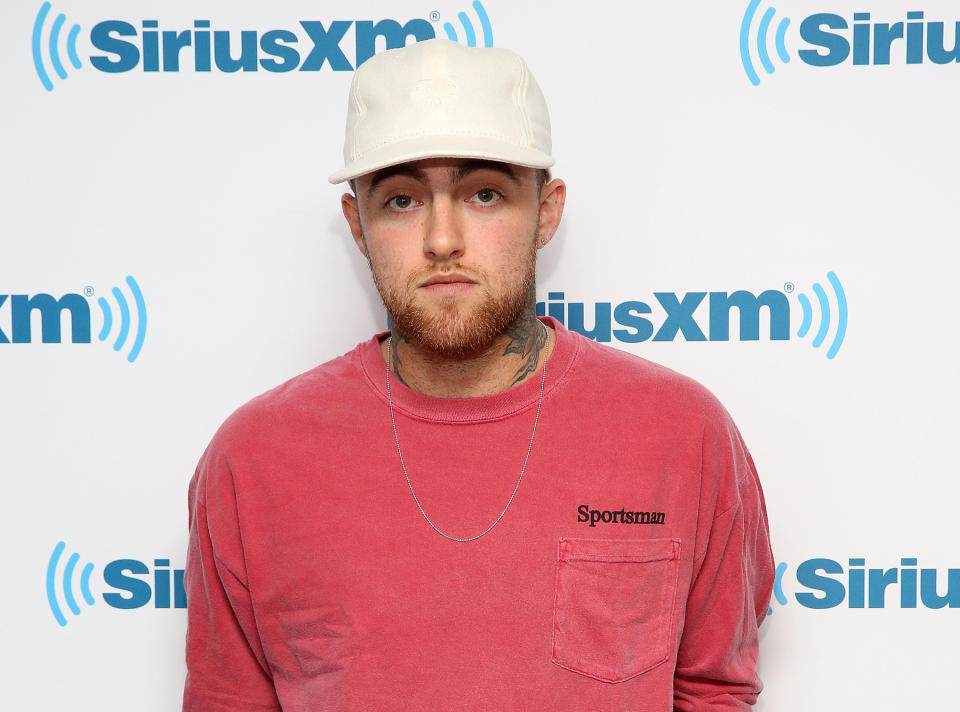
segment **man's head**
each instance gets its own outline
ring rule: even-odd
[[[396,329],[426,350],[448,357],[460,357],[483,351],[528,309],[533,309],[536,251],[552,238],[562,214],[566,186],[559,180],[550,181],[548,169],[552,164],[549,119],[544,98],[521,58],[506,50],[467,48],[445,40],[433,40],[375,55],[356,71],[351,89],[345,148],[345,167],[330,178],[331,182],[349,181],[355,193],[342,196],[343,211],[359,249],[368,258],[375,283]]]

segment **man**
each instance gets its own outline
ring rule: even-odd
[[[773,574],[763,499],[751,458],[728,414],[701,386],[660,366],[587,340],[535,314],[534,270],[537,251],[548,245],[561,219],[567,188],[546,172],[552,164],[547,105],[522,60],[511,52],[433,40],[376,55],[356,71],[350,94],[344,166],[330,181],[352,181],[341,207],[391,318],[391,330],[253,400],[228,419],[204,454],[190,488],[191,534],[186,575],[189,621],[184,711],[195,712],[362,710],[741,710],[754,703],[761,686],[755,672],[759,624],[767,609]]]

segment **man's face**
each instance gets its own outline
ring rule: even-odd
[[[343,209],[360,250],[367,256],[375,284],[397,330],[426,349],[447,357],[462,357],[482,352],[518,318],[533,296],[538,235],[545,227],[551,236],[555,227],[541,225],[542,195],[533,169],[486,161],[441,158],[418,161],[388,168],[356,179],[356,197],[344,195]]]

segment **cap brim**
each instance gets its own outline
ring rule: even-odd
[[[469,136],[431,136],[416,137],[392,143],[349,163],[328,177],[329,182],[335,184],[350,180],[383,168],[421,159],[446,157],[486,159],[534,168],[543,169],[553,166],[555,161],[550,155],[536,149],[520,147],[496,138]]]

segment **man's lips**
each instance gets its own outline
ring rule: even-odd
[[[449,273],[438,273],[423,282],[420,286],[425,287],[436,285],[465,283],[468,284],[475,284],[476,281],[461,273],[455,272]]]
[[[469,289],[477,284],[475,280],[462,273],[456,272],[449,273],[439,273],[434,275],[421,283],[420,287],[425,289],[429,292],[442,296],[452,296]]]

